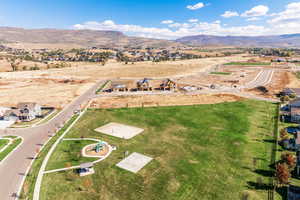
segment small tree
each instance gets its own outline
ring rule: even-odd
[[[281,156],[282,161],[287,164],[288,167],[290,171],[293,171],[296,165],[296,157],[290,153],[288,151],[287,153],[283,153]]]
[[[281,129],[280,133],[280,137],[282,141],[283,140],[289,139],[289,135],[285,128],[283,129]]]
[[[85,190],[89,190],[91,188],[92,184],[91,180],[89,179],[85,179],[83,182],[83,186],[87,189]]]
[[[280,101],[283,103],[288,102],[290,100],[289,96],[282,96],[281,98],[280,96]]]
[[[286,163],[278,163],[276,166],[276,174],[277,184],[281,185],[285,185],[289,183],[290,173],[288,166]]]

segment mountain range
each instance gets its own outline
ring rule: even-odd
[[[177,39],[176,41],[184,44],[196,46],[224,46],[247,47],[278,47],[285,48],[300,47],[300,34],[290,34],[286,35],[263,36],[252,36],[254,37],[246,36],[221,36],[203,35],[189,36]]]
[[[136,37],[129,36],[117,31],[107,31],[85,30],[71,30],[49,29],[28,29],[8,27],[0,27],[0,43],[14,46],[13,45],[21,47],[25,46],[28,47],[32,46],[34,47],[45,48],[49,46],[60,48],[64,47],[68,48],[77,47],[123,47],[127,46],[134,47],[176,47],[189,45],[190,46],[199,46],[203,47],[212,46],[256,47],[276,47],[287,48],[300,47],[300,34],[279,35],[269,36],[256,36],[252,37],[248,36],[223,36],[203,35],[189,36],[180,38],[176,40],[167,40]]]

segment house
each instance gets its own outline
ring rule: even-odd
[[[128,87],[126,83],[121,81],[114,81],[111,83],[111,86],[110,90],[114,92],[116,91],[120,92],[121,91],[128,91]]]
[[[20,112],[16,109],[9,109],[8,111],[7,109],[3,115],[3,118],[2,119],[6,121],[13,121],[15,122],[19,120],[19,118]]]
[[[291,101],[288,105],[288,109],[290,113],[290,121],[294,123],[300,123],[300,98],[296,98],[295,100]]]
[[[152,91],[152,88],[150,84],[150,80],[147,78],[142,79],[144,80],[139,80],[137,83],[137,89],[143,91],[150,91],[148,90]]]
[[[26,102],[22,103],[19,103],[16,108],[6,110],[3,115],[3,120],[8,121],[24,121],[26,122],[34,120],[37,117],[42,116],[41,106],[36,103]]]
[[[177,86],[177,84],[173,81],[169,79],[165,79],[167,80],[164,80],[160,86],[160,89],[163,90],[176,90]]]
[[[279,94],[282,96],[293,96],[300,97],[300,88],[286,88]]]
[[[4,107],[0,107],[0,120],[3,120],[4,115],[6,111],[10,110],[10,108]]]
[[[19,120],[24,121],[31,121],[37,117],[41,116],[42,115],[41,106],[39,104],[30,102],[23,102],[25,103],[20,103],[17,105],[17,109],[20,113],[19,114]]]

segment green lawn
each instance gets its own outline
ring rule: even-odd
[[[266,62],[232,62],[224,64],[227,65],[240,65],[244,66],[251,65],[256,65],[254,66],[259,65],[269,65],[272,63]]]
[[[267,191],[256,183],[259,177],[267,184],[270,176],[270,162],[274,123],[274,117],[277,105],[265,102],[248,100],[246,101],[207,105],[168,107],[95,110],[89,110],[65,137],[72,138],[86,137],[101,139],[117,146],[117,150],[112,153],[108,158],[95,166],[95,174],[87,177],[80,177],[71,171],[46,174],[43,179],[41,194],[41,200],[51,199],[78,200],[86,199],[91,200],[97,199],[128,200],[144,199],[149,200],[199,199],[203,200],[210,199],[241,199],[242,195],[247,194],[252,199],[267,199]],[[99,134],[94,129],[109,122],[118,122],[144,128],[145,130],[142,134],[129,140],[124,140]],[[125,171],[115,166],[123,157],[123,153],[127,150],[131,152],[138,152],[152,157],[155,159],[137,174]],[[61,165],[72,160],[74,151],[66,149],[67,145],[65,140],[57,149],[48,167]],[[78,144],[74,149],[80,149],[82,144]]]
[[[17,138],[13,140],[12,144],[9,145],[5,150],[0,153],[0,161],[1,161],[11,152],[22,142],[22,139],[21,138]]]
[[[5,139],[0,139],[0,150],[4,147],[9,143],[9,140]]]
[[[93,141],[62,141],[56,150],[52,155],[47,166],[46,170],[51,170],[55,169],[64,168],[68,166],[69,163],[73,166],[79,165],[82,163],[93,161],[97,160],[97,158],[90,158],[82,157],[80,152],[83,147],[90,144],[94,144],[97,142]]]
[[[212,72],[209,74],[218,75],[231,75],[231,73],[229,72]]]

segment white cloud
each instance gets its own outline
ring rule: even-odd
[[[226,11],[225,13],[221,15],[222,17],[227,18],[238,16],[239,16],[238,12],[232,11]]]
[[[188,22],[193,23],[195,23],[199,21],[198,19],[189,19]]]
[[[191,10],[195,10],[205,7],[205,4],[201,2],[198,3],[194,5],[188,5],[187,8]]]
[[[240,16],[245,17],[255,17],[264,16],[268,13],[269,9],[267,6],[261,5],[257,5],[259,6],[256,6],[247,11],[246,11]]]
[[[129,35],[145,37],[165,39],[174,39],[185,36],[202,34],[215,35],[259,35],[267,31],[264,26],[253,26],[255,25],[246,26],[228,27],[222,26],[220,21],[208,22],[186,23],[179,23],[169,24],[168,26],[175,29],[163,28],[145,27],[137,25],[116,24],[116,23],[110,20],[107,20],[102,22],[98,22],[92,21],[81,24],[77,24],[73,26],[76,29],[106,30],[119,31],[123,32]]]
[[[250,17],[252,18],[248,18],[247,21],[257,21],[261,19],[262,18],[256,17]]]
[[[172,20],[165,20],[160,23],[162,24],[171,24],[175,22]]]
[[[205,34],[210,35],[218,35],[223,36],[227,35],[238,36],[248,36],[269,35],[273,35],[299,33],[300,31],[300,2],[296,3],[290,3],[280,12],[267,15],[268,10],[259,13],[257,10],[254,12],[252,8],[247,14],[247,21],[252,21],[253,25],[246,25],[240,26],[236,25],[222,24],[219,20],[211,22],[196,21],[196,19],[191,19],[184,23],[172,22],[174,23],[165,23],[165,28],[147,27],[139,25],[129,24],[118,24],[111,20],[107,20],[100,22],[91,21],[72,26],[76,29],[108,30],[123,32],[128,35],[135,36],[147,37],[165,39],[174,39],[185,36]],[[255,24],[255,20],[261,20],[259,25]],[[261,16],[263,14],[268,16],[268,20]]]
[[[299,33],[300,31],[300,2],[295,2],[287,5],[286,6],[284,11],[278,13],[274,13],[272,14],[273,18],[267,21],[268,24],[272,27],[273,27],[274,33],[282,34],[283,33],[287,34],[290,33]]]
[[[300,2],[294,2],[296,3],[291,3],[287,5],[285,10],[283,12],[271,14],[275,17],[268,22],[273,23],[284,23],[295,22],[299,22],[300,24]]]

